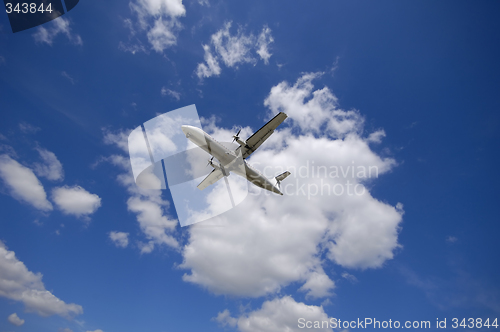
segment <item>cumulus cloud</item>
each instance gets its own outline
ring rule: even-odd
[[[362,128],[364,123],[364,119],[357,110],[343,110],[338,108],[338,98],[326,87],[313,92],[314,86],[312,82],[315,78],[319,77],[324,73],[308,73],[299,78],[295,84],[291,86],[285,81],[280,83],[272,88],[270,93],[264,103],[274,114],[285,109],[293,124],[293,125],[300,128],[303,133],[311,133],[320,135],[323,133],[333,138],[343,138],[348,134],[360,134]]]
[[[34,164],[34,170],[37,175],[41,177],[44,177],[50,180],[61,180],[64,178],[64,174],[62,165],[58,159],[53,152],[47,150],[39,147],[36,148],[36,149],[40,156],[43,162]]]
[[[165,232],[166,231],[174,231],[178,220],[171,219],[164,215],[162,205],[168,206],[165,201],[161,205],[161,202],[157,196],[155,201],[150,200],[151,197],[143,197],[133,196],[127,202],[129,211],[136,213],[138,222],[147,238],[152,239],[159,244],[165,244],[172,247],[178,247],[178,243],[175,238]],[[143,251],[147,253],[151,251]]]
[[[303,285],[299,290],[307,292],[306,297],[315,298],[319,298],[328,296],[332,295],[331,291],[335,285],[333,281],[321,270],[318,273],[317,271],[310,273],[306,281]]]
[[[313,331],[331,332],[332,330],[326,322],[321,326],[322,322],[329,321],[329,318],[321,306],[307,305],[303,303],[297,302],[289,296],[286,296],[281,298],[277,298],[271,301],[265,301],[260,309],[242,315],[236,318],[231,316],[228,310],[219,313],[214,319],[222,326],[236,327],[240,332],[276,332],[287,331],[291,332],[308,331]],[[300,327],[299,322],[299,318],[303,318],[305,323],[306,321],[315,322],[319,322],[316,328],[304,330],[305,326]]]
[[[99,329],[92,331],[86,331],[89,332],[103,332],[103,330]]]
[[[16,326],[20,326],[24,324],[25,320],[18,317],[17,313],[14,313],[8,316],[8,321],[12,324]]]
[[[101,205],[101,199],[98,195],[90,193],[80,186],[76,185],[72,187],[66,186],[54,188],[52,194],[52,198],[57,206],[64,214],[73,215],[77,217],[87,217],[95,212]]]
[[[104,139],[105,143],[119,147],[127,156],[115,154],[105,159],[119,168],[124,172],[117,176],[117,181],[126,188],[130,196],[127,202],[127,209],[135,214],[141,230],[147,239],[146,243],[140,242],[138,243],[141,253],[146,254],[152,252],[156,245],[165,245],[178,250],[179,244],[174,236],[177,220],[169,217],[166,212],[170,206],[169,202],[163,199],[160,190],[153,190],[143,189],[136,185],[134,178],[132,174],[131,165],[128,155],[128,135],[131,131],[127,130],[111,133],[104,129]]]
[[[70,21],[62,17],[58,17],[52,21],[50,28],[45,28],[44,26],[40,26],[37,30],[38,31],[32,35],[37,43],[45,43],[52,46],[54,40],[57,35],[62,34],[66,35],[69,41],[77,45],[83,45],[83,42],[81,38],[78,34],[72,34],[70,26]]]
[[[198,284],[216,294],[256,297],[278,292],[282,287],[295,283],[311,298],[327,297],[331,295],[335,284],[323,269],[323,257],[343,267],[362,269],[381,267],[385,261],[393,258],[395,250],[399,249],[398,234],[403,212],[401,205],[392,206],[373,197],[366,185],[392,169],[396,164],[393,159],[383,158],[372,151],[367,140],[362,135],[364,119],[358,111],[340,109],[335,96],[327,87],[315,89],[312,82],[321,73],[308,73],[299,78],[295,84],[282,82],[273,87],[265,101],[270,117],[282,110],[290,116],[249,159],[249,163],[271,178],[288,169],[293,174],[280,185],[285,196],[278,196],[249,185],[250,195],[237,207],[209,221],[189,227],[189,240],[182,250],[183,261],[180,267],[189,270],[183,277],[185,281]],[[224,140],[231,136],[229,129],[214,126],[203,127],[217,139]],[[221,196],[210,198],[215,202],[228,198]],[[253,132],[248,128],[244,128],[244,132]],[[222,227],[204,227],[209,225],[216,225]]]
[[[49,316],[57,314],[63,317],[70,318],[83,313],[82,306],[73,303],[68,304],[61,300],[45,289],[41,274],[29,271],[22,261],[17,259],[14,252],[8,250],[4,243],[0,241],[0,296],[23,303],[27,312],[34,312],[41,316]]]
[[[129,242],[128,237],[129,233],[113,231],[112,230],[109,234],[109,236],[112,241],[115,245],[117,247],[125,248],[127,247]]]
[[[379,143],[381,143],[382,139],[386,136],[386,134],[384,130],[379,130],[370,134],[367,139],[368,142]]]
[[[44,211],[51,211],[53,208],[51,203],[47,200],[47,196],[43,186],[32,170],[20,164],[9,156],[4,154],[0,156],[0,176],[10,191],[11,196],[19,201],[27,203],[39,210]]]
[[[180,17],[185,16],[186,12],[185,8],[181,0],[136,0],[129,3],[130,8],[137,20],[125,19],[125,25],[130,29],[130,40],[126,43],[120,42],[120,48],[125,51],[128,51],[134,54],[137,52],[147,52],[138,34],[145,34],[152,49],[159,53],[172,46],[177,44],[177,34],[183,28],[179,21]]]
[[[245,34],[240,28],[235,35],[231,34],[230,30],[232,23],[227,21],[224,27],[211,36],[210,44],[202,45],[205,53],[204,57],[205,63],[198,63],[196,74],[200,79],[212,76],[218,76],[221,70],[219,62],[223,62],[228,67],[237,67],[239,64],[248,63],[256,65],[257,60],[253,51],[267,64],[272,54],[269,52],[269,45],[274,41],[271,35],[271,30],[266,26],[263,27],[262,31],[258,37],[252,34]]]

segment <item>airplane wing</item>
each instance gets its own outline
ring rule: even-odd
[[[246,140],[246,145],[242,147],[242,156],[244,160],[251,155],[274,131],[287,117],[286,113],[280,112],[272,119],[256,132]]]
[[[221,170],[219,169],[214,169],[197,187],[199,188],[198,189],[202,190],[211,185],[215,183],[219,180],[224,176]]]

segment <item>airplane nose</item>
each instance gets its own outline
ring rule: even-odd
[[[191,135],[189,126],[187,125],[182,125],[181,128],[184,133],[187,136],[185,137],[189,137]]]

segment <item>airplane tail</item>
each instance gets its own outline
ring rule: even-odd
[[[276,176],[275,178],[277,182],[278,189],[280,189],[280,185],[281,181],[282,181],[290,175],[292,174],[288,171],[286,171]]]

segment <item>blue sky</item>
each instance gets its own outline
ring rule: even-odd
[[[421,321],[447,318],[449,328],[452,318],[498,318],[500,311],[498,220],[498,172],[500,57],[498,2],[423,2],[380,1],[248,2],[146,0],[93,2],[82,0],[71,12],[40,27],[12,34],[6,14],[0,17],[0,331],[284,331],[305,331],[296,325],[300,316],[312,321],[335,317],[346,320],[369,317],[379,320]],[[367,190],[361,197],[319,195],[309,198],[296,194],[281,196],[252,195],[236,208],[212,220],[226,227],[179,227],[170,191],[142,192],[131,182],[126,141],[129,131],[160,114],[195,103],[205,130],[221,140],[229,140],[239,126],[248,136],[279,110],[290,116],[249,161],[252,165],[298,167],[308,160],[323,165],[379,167],[379,178],[355,180]],[[286,180],[292,186],[319,180],[294,176]]]

